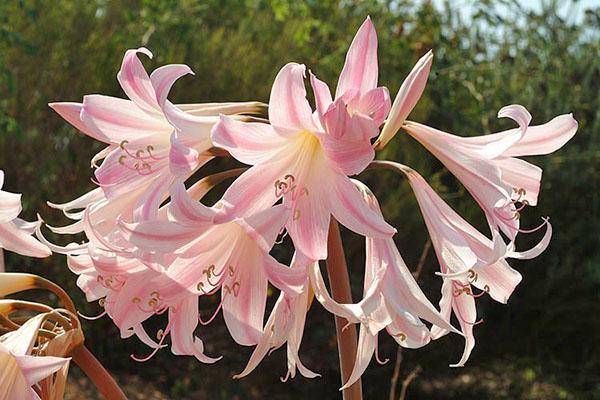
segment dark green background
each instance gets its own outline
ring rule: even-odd
[[[436,55],[426,92],[410,118],[459,135],[475,135],[507,128],[513,124],[495,119],[500,107],[514,102],[527,106],[536,125],[571,111],[580,124],[577,136],[556,154],[531,160],[544,169],[540,206],[529,209],[522,219],[525,226],[537,225],[541,216],[549,215],[555,231],[550,248],[535,261],[512,263],[525,277],[507,306],[484,298],[477,304],[486,322],[476,328],[477,346],[466,368],[450,369],[446,366],[461,357],[462,341],[448,336],[419,350],[405,351],[400,380],[418,363],[425,370],[409,389],[409,398],[600,398],[599,270],[600,108],[600,7],[588,10],[576,21],[556,12],[561,3],[547,2],[540,12],[527,11],[515,1],[482,1],[469,6],[473,18],[461,19],[458,10],[468,2],[458,1],[437,10],[423,2],[387,1],[291,1],[285,0],[165,1],[85,0],[21,1],[0,1],[0,168],[6,171],[6,189],[24,193],[24,215],[32,220],[39,211],[50,225],[67,223],[59,213],[48,208],[44,201],[65,202],[91,189],[89,159],[102,147],[73,129],[46,106],[51,101],[80,101],[83,95],[94,93],[123,96],[115,77],[125,50],[143,45],[154,51],[154,60],[143,60],[148,69],[168,63],[187,63],[197,74],[175,85],[170,99],[179,102],[250,100],[268,101],[269,88],[279,68],[288,61],[301,61],[333,87],[349,43],[365,17],[371,14],[379,35],[380,83],[389,87],[393,95],[418,58],[432,47]],[[322,378],[309,380],[299,377],[284,385],[278,380],[285,372],[285,349],[272,354],[250,377],[235,382],[229,377],[242,370],[250,353],[229,339],[221,318],[200,333],[209,354],[224,354],[224,360],[210,366],[164,351],[145,365],[130,360],[129,353],[144,354],[148,350],[134,340],[122,341],[109,319],[85,323],[88,345],[124,384],[137,381],[156,388],[172,398],[324,398],[336,398],[339,385],[333,319],[316,303],[310,310],[301,356],[307,366],[323,374]],[[370,171],[361,175],[379,197],[386,217],[398,230],[396,241],[409,266],[415,266],[426,238],[426,229],[406,182],[389,172]],[[377,158],[393,159],[415,167],[465,217],[484,230],[482,214],[460,184],[417,143],[401,133]],[[62,255],[39,261],[8,255],[9,270],[27,270],[50,278],[67,288],[83,311],[92,314],[100,308],[86,304]],[[381,354],[393,359],[387,366],[372,365],[363,377],[365,399],[387,398],[396,350],[392,339],[381,334]],[[355,299],[360,295],[362,267],[362,240],[346,233]],[[441,281],[433,275],[438,263],[430,253],[422,278],[423,289],[437,303]],[[201,301],[206,316],[214,306],[214,300]],[[235,163],[221,161],[208,169],[219,170]],[[540,237],[523,238],[519,244],[524,248]]]

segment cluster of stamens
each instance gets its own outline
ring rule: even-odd
[[[138,149],[132,152],[125,146],[128,144],[128,140],[123,140],[119,146],[125,154],[121,155],[118,160],[118,163],[131,170],[135,171],[141,175],[148,175],[153,173],[152,165],[152,161],[158,161],[163,158],[153,155],[154,147],[151,145],[147,145],[145,149]]]
[[[159,315],[163,313],[168,309],[168,305],[164,304],[162,300],[158,291],[153,291],[150,295],[148,300],[146,304],[149,309],[142,305],[142,299],[136,296],[132,298],[132,302],[137,305],[140,310],[144,312],[153,313]]]
[[[278,199],[285,196],[289,194],[290,195],[290,199],[294,204],[302,195],[309,195],[308,189],[304,187],[299,190],[295,183],[296,179],[292,174],[287,174],[281,179],[277,179],[274,184],[275,190],[275,195]],[[294,207],[292,217],[294,221],[299,219],[301,215],[300,210]]]

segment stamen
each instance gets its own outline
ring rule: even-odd
[[[143,358],[139,358],[131,354],[130,357],[134,360],[138,362],[145,362],[151,359],[162,347],[162,345],[166,336],[167,336],[170,331],[171,327],[170,321],[164,331],[162,329],[157,332],[157,337],[159,337],[160,336],[158,345],[147,357]]]
[[[543,218],[543,223],[537,227],[532,229],[526,230],[522,229],[518,229],[518,232],[526,234],[532,233],[537,231],[544,227],[544,226],[548,224],[549,218],[545,217],[547,218]]]
[[[238,296],[240,289],[240,283],[236,281],[237,282],[234,282],[232,286],[232,290],[234,294],[234,297],[238,297]]]
[[[97,320],[101,318],[108,313],[107,312],[105,309],[103,312],[96,316],[87,316],[77,311],[78,316],[86,320],[93,321],[93,320]]]
[[[283,383],[286,383],[289,378],[291,374],[289,368],[285,376],[286,377],[280,377],[280,381]]]
[[[378,343],[378,339],[376,336],[375,343],[375,358],[377,362],[381,365],[385,365],[390,359],[388,358],[384,358],[386,359],[382,361],[379,356],[378,350],[379,346]]]
[[[198,315],[198,317],[200,324],[204,326],[208,325],[215,319],[222,307],[223,301],[222,299],[219,304],[213,314],[207,321],[203,321],[200,315]]]
[[[301,215],[300,210],[296,209],[294,212],[293,216],[293,220],[295,221],[299,219]]]
[[[480,320],[473,322],[468,321],[462,316],[460,311],[458,307],[454,308],[453,306],[454,311],[458,318],[466,324],[474,326],[478,325],[482,323],[483,323],[484,319],[482,317]]]
[[[407,335],[404,333],[403,332],[400,332],[398,333],[391,336],[397,337],[400,341],[405,341],[407,339]]]

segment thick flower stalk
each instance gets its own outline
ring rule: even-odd
[[[521,228],[519,216],[527,205],[536,205],[540,190],[541,169],[517,157],[547,154],[560,148],[576,133],[577,123],[571,115],[562,115],[543,125],[530,126],[531,114],[520,104],[503,107],[497,115],[514,120],[519,127],[504,132],[474,137],[455,136],[406,119],[423,93],[433,61],[433,52],[426,52],[406,78],[392,104],[388,89],[378,84],[377,36],[371,19],[367,18],[351,43],[334,92],[300,63],[291,62],[283,66],[273,82],[268,107],[268,120],[252,117],[264,108],[259,102],[175,105],[166,98],[174,81],[192,71],[186,65],[167,65],[147,74],[137,54],[152,55],[146,48],[127,51],[117,78],[129,100],[96,95],[84,97],[83,103],[52,103],[52,107],[76,128],[109,146],[92,160],[93,165],[104,159],[94,173],[98,188],[67,204],[54,205],[75,221],[71,226],[50,229],[60,234],[85,233],[89,241],[60,247],[46,241],[39,226],[36,234],[52,251],[67,254],[69,268],[79,276],[77,282],[89,301],[97,300],[118,327],[123,338],[135,335],[150,348],[149,356],[134,359],[146,362],[170,340],[173,354],[194,356],[202,363],[214,363],[221,358],[205,354],[201,326],[210,324],[221,311],[231,337],[240,345],[255,347],[246,367],[235,378],[250,374],[268,353],[286,345],[288,362],[282,380],[295,377],[297,372],[310,379],[319,376],[299,359],[306,316],[314,298],[338,318],[359,326],[359,339],[353,369],[343,376],[344,398],[360,398],[360,378],[374,354],[378,362],[378,334],[384,330],[401,346],[416,349],[451,332],[464,336],[466,345],[457,367],[465,364],[474,346],[475,299],[485,294],[505,304],[522,277],[508,265],[507,259],[530,259],[544,252],[553,231],[546,217],[541,226],[547,230],[538,244],[525,252],[516,250],[516,235],[536,231]],[[439,311],[425,296],[410,273],[393,239],[396,229],[387,222],[375,196],[356,176],[366,169],[391,169],[406,176],[418,201],[440,265],[443,292]],[[384,148],[403,129],[435,155],[465,186],[485,214],[490,228],[489,237],[466,222],[412,168],[390,161],[374,161],[375,151]],[[318,263],[328,258],[328,232],[332,220],[365,237],[366,255],[362,300],[354,302],[348,288],[343,299],[331,297]],[[216,156],[230,156],[250,167],[222,172],[193,181],[200,167]],[[296,254],[288,266],[272,256],[273,247],[286,244],[288,234]],[[222,197],[211,206],[202,203],[207,191],[235,176]],[[220,295],[220,302],[210,318],[202,319],[199,307],[203,298]],[[166,314],[166,326],[151,336],[143,326],[152,316]],[[268,284],[281,292],[266,321]],[[307,80],[314,95],[314,108],[307,99]],[[347,355],[348,342],[339,341],[340,351]],[[460,330],[451,324],[452,314],[456,315]]]

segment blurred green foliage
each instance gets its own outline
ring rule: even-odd
[[[395,93],[415,61],[431,47],[436,52],[429,85],[410,118],[462,136],[488,133],[512,126],[495,118],[498,109],[513,102],[527,106],[536,125],[560,114],[572,112],[580,124],[577,136],[556,154],[531,160],[545,170],[540,203],[524,215],[525,226],[538,225],[541,216],[550,215],[555,232],[551,247],[538,259],[517,266],[525,278],[506,307],[483,298],[479,303],[485,323],[476,329],[478,344],[467,370],[518,370],[523,379],[511,381],[507,389],[484,392],[484,398],[535,398],[531,381],[540,378],[560,386],[560,398],[600,398],[600,267],[600,100],[600,8],[590,9],[576,22],[556,11],[565,4],[547,0],[539,13],[524,9],[518,1],[450,2],[435,10],[428,2],[389,1],[175,0],[11,0],[0,2],[0,168],[7,172],[7,189],[24,193],[25,216],[33,220],[37,211],[52,225],[68,222],[46,206],[44,201],[65,202],[91,189],[89,160],[102,146],[78,133],[46,106],[51,101],[79,101],[84,94],[99,93],[123,97],[115,78],[125,49],[146,46],[154,52],[154,60],[143,61],[149,69],[168,63],[188,63],[197,74],[176,85],[171,98],[177,102],[268,100],[270,85],[279,68],[288,61],[302,62],[331,85],[335,85],[348,45],[367,14],[372,16],[379,34],[380,82]],[[109,320],[86,323],[88,344],[110,368],[137,374],[156,383],[175,398],[239,398],[337,396],[337,362],[332,318],[313,304],[302,352],[306,364],[325,375],[314,381],[297,378],[285,386],[277,381],[285,369],[285,351],[279,351],[246,380],[232,381],[229,376],[241,370],[250,352],[233,347],[222,326],[211,327],[200,333],[212,354],[224,354],[225,360],[212,366],[199,365],[194,359],[175,357],[165,351],[145,365],[132,362],[127,354],[148,351],[133,341],[121,341]],[[427,236],[425,228],[407,184],[390,172],[368,171],[362,175],[379,197],[388,220],[398,228],[397,242],[409,265],[415,265]],[[461,185],[415,142],[401,134],[377,157],[397,160],[418,169],[457,210],[484,230],[482,214]],[[406,366],[419,362],[425,369],[421,381],[460,376],[462,372],[445,367],[458,358],[463,346],[459,338],[445,338],[421,350],[405,353]],[[8,268],[23,269],[49,277],[68,288],[84,311],[99,310],[95,305],[86,305],[62,256],[35,262],[10,254]],[[387,397],[392,366],[372,366],[364,376],[366,399]],[[362,254],[360,239],[347,234],[354,293],[360,293]],[[437,261],[429,255],[422,287],[437,302],[440,280],[433,275]],[[458,389],[434,391],[433,398],[457,398],[475,393]],[[381,352],[393,355],[396,349],[389,339],[381,339]],[[414,397],[431,392],[417,382]],[[468,3],[471,18],[459,12]],[[523,238],[522,247],[532,244],[535,238]]]

